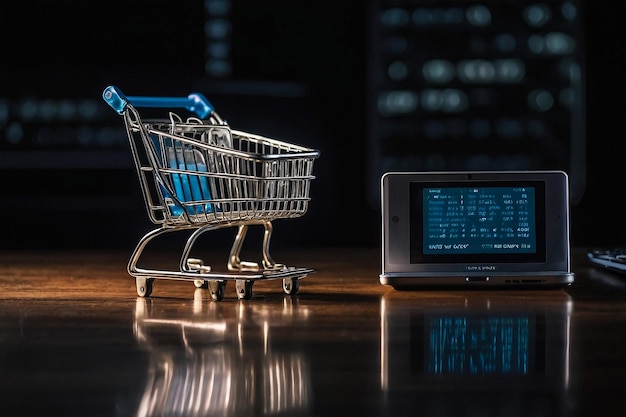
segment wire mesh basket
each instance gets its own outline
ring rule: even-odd
[[[149,218],[160,227],[149,232],[139,241],[128,264],[128,273],[136,279],[138,296],[150,296],[155,279],[169,279],[192,280],[197,288],[210,288],[212,297],[217,300],[223,299],[227,280],[236,281],[237,296],[241,299],[251,299],[253,282],[260,279],[282,279],[284,293],[297,294],[300,279],[315,271],[310,268],[290,267],[274,262],[269,253],[269,244],[272,231],[272,220],[299,217],[307,213],[314,162],[321,153],[317,150],[233,129],[219,117],[206,97],[196,93],[183,98],[125,96],[115,85],[104,89],[103,98],[115,110],[123,116],[135,165]],[[189,229],[190,234],[180,259],[178,271],[138,268],[138,261],[149,242],[164,233]],[[215,271],[200,259],[190,257],[191,251],[200,235],[210,230],[237,226],[238,230],[224,271]],[[249,225],[262,225],[264,229],[261,263],[241,261],[240,253]],[[142,120],[137,107],[184,108],[199,115],[184,120],[177,114],[170,111],[167,118],[155,120]]]

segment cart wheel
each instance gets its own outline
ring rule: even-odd
[[[252,298],[253,294],[253,280],[236,280],[236,289],[238,298],[248,300]]]
[[[136,280],[137,294],[141,297],[148,297],[152,294],[154,278],[136,278]]]
[[[298,293],[299,289],[300,280],[297,276],[293,278],[287,278],[283,279],[283,289],[285,293],[285,294],[294,295]]]
[[[225,291],[226,281],[209,281],[208,285],[211,293],[212,299],[216,301],[222,301],[225,295]]]
[[[194,286],[197,288],[207,289],[209,286],[209,285],[208,281],[204,280],[194,280]]]

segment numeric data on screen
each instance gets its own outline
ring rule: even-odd
[[[476,187],[424,188],[422,196],[423,200],[423,221],[424,241],[423,250],[425,254],[479,254],[502,253],[532,253],[536,251],[535,188],[520,186],[518,187]]]

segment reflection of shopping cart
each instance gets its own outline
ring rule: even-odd
[[[284,293],[293,294],[298,292],[300,279],[313,272],[310,268],[290,267],[274,262],[269,253],[273,219],[299,217],[306,213],[308,206],[310,185],[314,160],[319,156],[319,151],[231,129],[217,114],[208,100],[200,94],[192,94],[185,98],[147,97],[126,97],[117,87],[109,86],[103,92],[103,99],[124,118],[132,152],[150,221],[161,226],[149,232],[139,241],[128,264],[128,273],[135,278],[138,296],[150,296],[155,279],[191,280],[197,288],[210,288],[213,299],[223,300],[227,280],[235,280],[238,299],[251,299],[253,282],[263,279],[282,279]],[[166,232],[190,230],[177,270],[146,269],[138,267],[139,258],[150,241]],[[233,226],[239,227],[223,272],[215,271],[200,259],[191,257],[191,251],[199,236],[206,231]],[[240,253],[249,225],[262,225],[264,229],[261,264],[240,260]],[[196,113],[200,118],[193,117],[184,121],[175,113],[169,113],[169,119],[146,121],[141,119],[135,107],[183,108]]]
[[[145,387],[137,403],[135,417],[178,416],[309,416],[312,398],[311,371],[308,357],[298,350],[294,351],[289,339],[280,338],[283,330],[297,324],[304,324],[310,314],[286,297],[282,310],[266,304],[230,303],[207,303],[202,290],[196,288],[190,311],[166,300],[137,298],[133,330],[139,349],[146,354],[146,375],[136,387]]]

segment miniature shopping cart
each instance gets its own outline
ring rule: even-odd
[[[161,226],[144,235],[138,243],[128,263],[128,273],[135,278],[138,296],[150,297],[155,279],[190,280],[198,288],[209,288],[214,300],[223,300],[227,282],[234,279],[238,299],[251,299],[253,283],[259,280],[282,279],[285,294],[296,294],[299,289],[299,281],[315,270],[308,268],[286,266],[275,262],[270,256],[269,247],[273,220],[281,218],[295,218],[306,214],[314,161],[319,157],[319,151],[252,134],[234,130],[218,116],[210,102],[200,94],[192,94],[185,98],[125,96],[116,86],[108,86],[103,93],[103,98],[113,109],[123,116],[148,215],[152,222]],[[175,231],[186,231],[190,233],[181,255],[178,270],[143,269],[137,266],[145,247],[156,237]],[[223,270],[216,270],[190,254],[196,242],[202,233],[226,227],[239,227]],[[249,225],[262,225],[264,229],[261,263],[240,260],[240,253]],[[167,119],[146,121],[140,118],[138,107],[169,108],[185,109],[198,115],[184,120],[176,113],[170,111]]]

